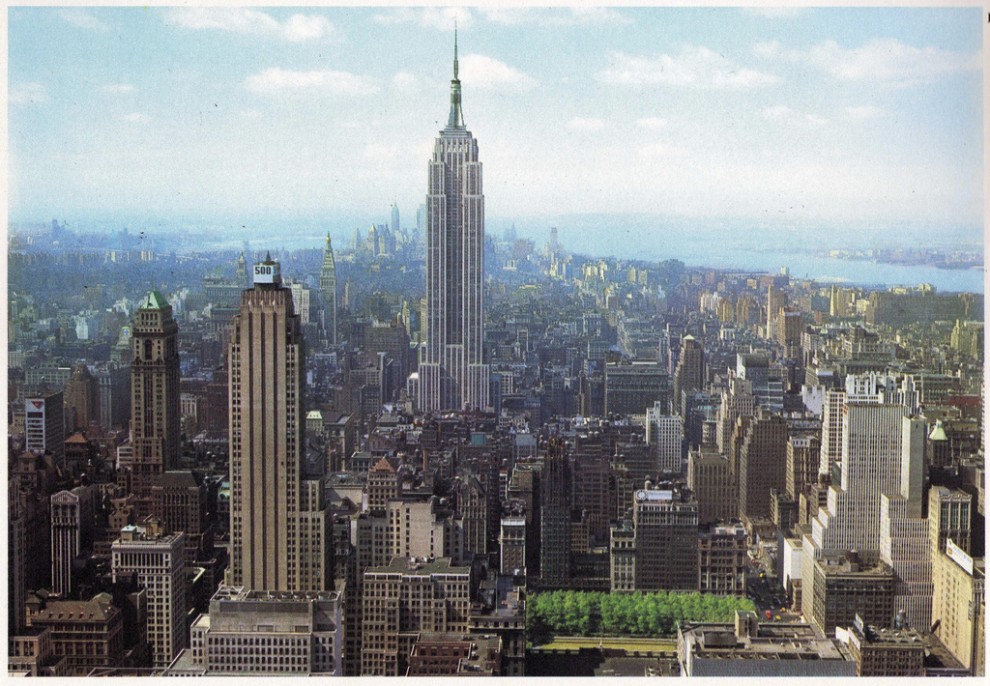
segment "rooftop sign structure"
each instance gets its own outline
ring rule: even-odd
[[[253,280],[253,284],[268,284],[281,285],[280,264],[272,260],[269,254],[263,262],[254,265]]]

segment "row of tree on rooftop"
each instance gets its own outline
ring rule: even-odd
[[[721,596],[691,592],[665,592],[608,594],[602,592],[552,591],[529,595],[527,602],[527,632],[531,643],[538,644],[553,635],[590,636],[596,635],[666,637],[675,635],[678,624],[688,622],[731,622],[737,610],[755,610],[752,600],[733,596]]]

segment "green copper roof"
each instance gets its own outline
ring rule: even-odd
[[[162,294],[157,291],[153,290],[148,295],[142,303],[140,309],[150,309],[161,310],[170,306],[167,300]]]

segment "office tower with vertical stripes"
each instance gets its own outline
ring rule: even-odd
[[[327,589],[331,578],[329,528],[325,498],[318,481],[305,481],[302,477],[304,413],[304,345],[299,316],[295,314],[290,290],[282,285],[279,265],[270,258],[254,267],[254,287],[243,292],[240,310],[233,320],[228,358],[231,492],[230,514],[231,549],[227,583],[255,590],[280,591],[322,591]]]
[[[466,128],[463,119],[455,32],[454,77],[451,82],[451,99],[448,123],[436,140],[433,157],[428,166],[426,288],[426,344],[419,369],[419,409],[423,411],[458,410],[468,407],[483,410],[489,407],[489,372],[483,356],[484,321],[484,199],[477,141]]]

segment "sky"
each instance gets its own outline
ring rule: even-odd
[[[14,7],[8,9],[8,203],[12,222],[134,216],[236,223],[290,217],[386,222],[393,201],[409,226],[425,196],[427,167],[435,137],[447,119],[456,18],[465,122],[480,144],[488,221],[534,220],[573,214],[642,213],[702,221],[717,217],[774,224],[853,225],[894,233],[906,225],[960,230],[980,239],[984,217],[982,8],[903,8],[580,8],[321,7],[286,8]]]

